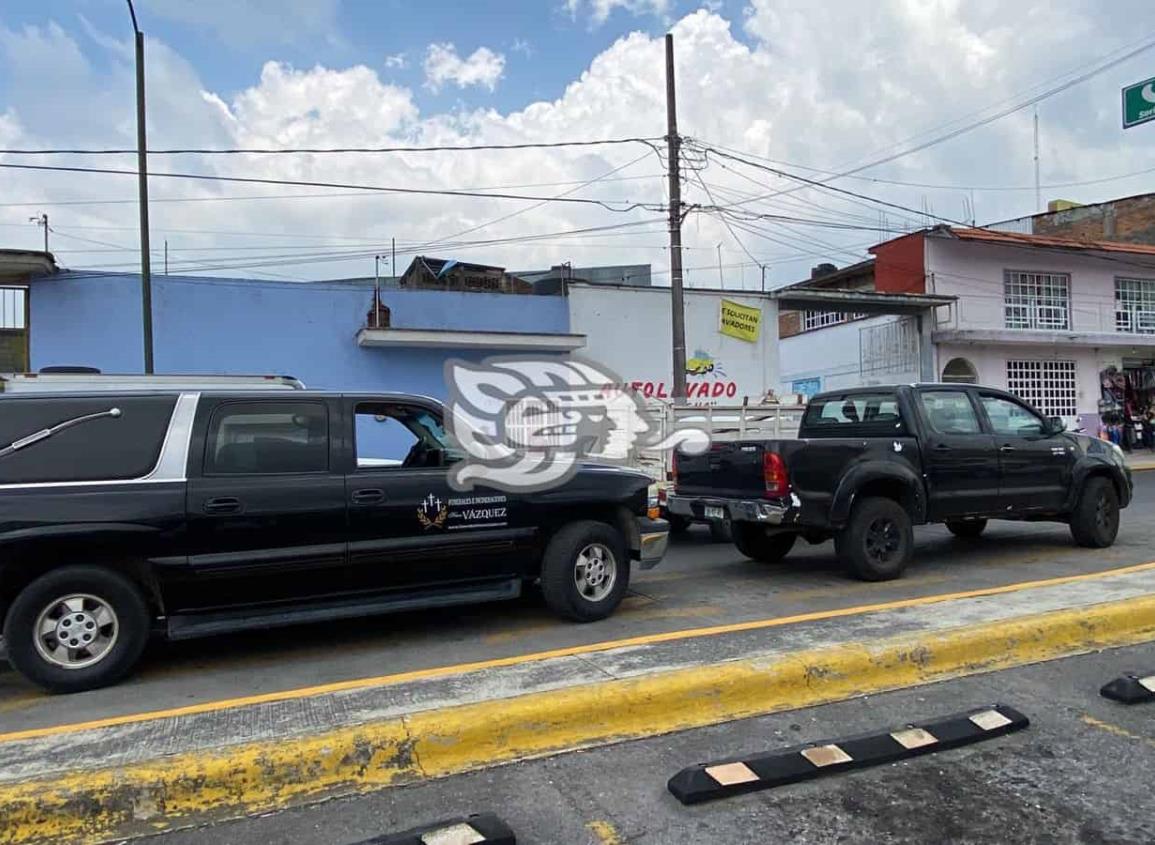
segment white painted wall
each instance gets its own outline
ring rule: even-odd
[[[1122,255],[1113,260],[1072,253],[961,242],[938,238],[927,238],[927,280],[932,292],[960,297],[947,320],[940,315],[939,329],[1005,330],[1004,293],[1004,270],[1066,273],[1070,275],[1071,333],[1115,333],[1115,278],[1120,276],[1155,279],[1155,259]],[[1135,348],[1123,346],[1098,347],[1093,344],[936,344],[936,366],[938,374],[952,357],[964,357],[976,365],[980,383],[1006,389],[1006,362],[1010,359],[1041,360],[1075,360],[1078,384],[1078,422],[1091,429],[1098,425],[1099,372],[1109,366],[1122,367],[1124,357],[1155,357],[1155,337],[1137,336]]]
[[[939,326],[963,329],[1001,329],[1005,327],[1004,296],[1004,270],[1067,273],[1071,276],[1071,332],[1115,332],[1115,278],[1119,276],[1155,279],[1155,257],[1149,260],[1123,255],[1108,260],[1069,252],[998,246],[938,238],[927,238],[926,257],[929,292],[960,296],[949,323]]]
[[[817,379],[821,380],[818,389],[822,391],[873,384],[892,383],[908,383],[919,380],[917,361],[910,371],[860,373],[860,332],[865,328],[893,323],[901,318],[885,315],[850,322],[802,333],[779,341],[784,390],[793,390],[796,382]]]
[[[776,301],[758,294],[689,290],[685,291],[685,315],[687,359],[697,358],[699,350],[715,362],[715,372],[701,376],[688,376],[690,391],[709,391],[709,398],[695,394],[691,401],[715,404],[737,404],[745,397],[758,402],[769,389],[781,393],[778,347],[778,311]],[[572,284],[569,291],[570,332],[587,335],[587,345],[578,355],[606,366],[645,395],[668,399],[672,391],[672,366],[670,289]],[[757,342],[749,342],[720,333],[720,305],[722,298],[761,309],[761,328]]]

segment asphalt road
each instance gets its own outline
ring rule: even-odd
[[[137,674],[117,687],[69,696],[47,696],[29,685],[0,661],[0,732],[67,724],[309,686],[542,651],[640,635],[880,603],[1110,569],[1155,560],[1155,471],[1136,474],[1136,500],[1124,514],[1120,538],[1111,549],[1091,551],[1075,547],[1065,525],[994,522],[980,541],[960,541],[938,525],[916,529],[916,559],[903,580],[868,584],[847,577],[835,557],[832,543],[812,547],[801,542],[784,563],[770,566],[745,559],[729,544],[714,544],[702,528],[676,539],[666,560],[655,571],[635,572],[631,592],[614,618],[588,626],[556,621],[533,593],[511,602],[325,624],[153,646]]]
[[[1126,707],[1099,697],[1099,686],[1126,670],[1155,672],[1155,643],[942,683],[507,766],[250,819],[158,836],[158,845],[341,845],[471,812],[495,812],[514,828],[520,845],[687,845],[691,843],[953,843],[1149,843],[1155,841],[1155,804],[1150,775],[1155,769],[1155,703]],[[1008,703],[1032,719],[1028,730],[972,746],[697,806],[683,807],[665,789],[666,780],[684,766],[866,732],[893,730],[913,721],[950,715],[993,703]]]

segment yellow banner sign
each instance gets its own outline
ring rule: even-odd
[[[756,342],[759,336],[761,313],[761,308],[748,306],[725,299],[720,303],[720,333],[749,342]]]

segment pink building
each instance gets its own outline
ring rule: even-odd
[[[1127,378],[1129,402],[1138,408],[1155,401],[1155,246],[1131,243],[1072,240],[999,231],[941,226],[894,239],[874,247],[874,288],[880,292],[949,295],[958,301],[937,309],[930,337],[936,374],[945,381],[970,381],[1011,390],[1050,414],[1093,431],[1098,427],[1103,373],[1112,369]],[[810,349],[820,342],[828,370],[841,374],[840,382],[870,383],[889,380],[889,373],[865,360],[871,345],[863,340],[868,332],[879,334],[879,327],[861,321],[837,324],[784,340],[781,354],[783,381],[824,379],[805,372]],[[906,380],[901,355],[894,379]],[[900,321],[889,332],[899,338],[911,333],[897,331]],[[841,386],[826,379],[820,389]]]

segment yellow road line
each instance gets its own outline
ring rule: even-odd
[[[601,845],[625,845],[625,841],[612,824],[607,821],[601,820],[595,820],[586,824],[586,828],[591,831]]]
[[[1085,724],[1126,739],[1137,741],[1155,748],[1155,739],[1134,733],[1120,726],[1105,722],[1084,713],[1080,718]]]
[[[532,653],[418,670],[396,674],[362,678],[165,709],[0,734],[0,743],[57,735],[174,717],[194,715],[266,703],[301,699],[320,695],[366,689],[469,672],[626,648],[765,629],[807,622],[820,621],[971,598],[1005,594],[1026,590],[1088,581],[1146,571],[1155,570],[1154,561],[1114,569],[906,599],[707,627],[670,631]]]
[[[282,736],[238,746],[191,752],[96,770],[64,772],[0,786],[0,842],[9,845],[76,840],[101,841],[209,821],[232,815],[262,813],[307,801],[429,779],[589,746],[667,733],[1083,653],[1155,639],[1155,595],[924,634],[799,651],[769,659],[752,658],[449,707],[298,736]]]

